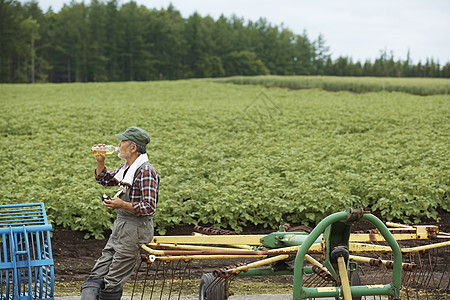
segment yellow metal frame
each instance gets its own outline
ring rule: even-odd
[[[243,247],[248,249],[249,246],[256,246],[263,245],[260,240],[267,235],[204,235],[196,234],[192,236],[155,236],[151,242],[153,244],[185,244],[208,245],[226,245],[239,248]],[[439,232],[438,226],[431,225],[421,226],[411,226],[400,224],[387,222],[386,224],[393,227],[389,229],[397,241],[410,240],[444,239],[450,239],[450,234]],[[350,236],[349,242],[359,243],[378,242],[386,241],[378,231],[374,229],[374,233],[352,233]]]
[[[160,243],[183,244],[210,245],[227,245],[231,246],[236,245],[247,245],[252,246],[262,245],[260,241],[261,238],[265,237],[265,235],[195,235],[193,236],[158,236],[154,237],[151,243]]]
[[[151,243],[141,247],[149,253],[149,262],[156,260],[168,261],[177,260],[182,260],[186,261],[195,260],[239,258],[265,258],[257,263],[257,267],[272,262],[272,259],[287,259],[290,255],[294,255],[299,251],[300,245],[258,251],[254,251],[255,246],[259,246],[263,250],[265,245],[261,241],[268,235],[204,235],[195,233],[193,236],[158,236],[154,237]],[[437,226],[430,225],[424,226],[413,226],[389,222],[385,224],[390,227],[389,230],[397,241],[412,240],[429,240],[450,239],[450,234],[446,233],[440,232]],[[387,246],[372,244],[374,242],[384,242],[385,240],[378,230],[375,230],[370,233],[351,233],[349,241],[349,251],[354,254],[369,253],[380,253],[391,252],[391,247]],[[422,246],[401,249],[401,253],[410,253],[442,247],[450,246],[450,241],[445,241]],[[309,254],[324,254],[325,245],[323,240],[322,243],[313,244],[308,251]],[[309,255],[304,258],[311,263],[319,267],[323,267],[321,264]],[[351,258],[357,261],[367,261],[371,259],[352,254]],[[381,261],[382,264],[387,264],[389,261]],[[248,269],[251,264],[241,268]]]

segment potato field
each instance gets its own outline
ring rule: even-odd
[[[181,225],[207,225],[241,231],[251,224],[273,228],[286,222],[293,224],[315,224],[330,214],[352,206],[379,212],[383,218],[409,223],[428,218],[438,220],[438,210],[450,211],[450,80],[439,81],[441,94],[422,96],[404,92],[383,91],[358,93],[347,91],[331,92],[313,88],[305,89],[266,88],[262,85],[240,85],[205,79],[200,80],[112,83],[36,84],[0,84],[1,116],[0,120],[1,204],[44,202],[49,219],[55,228],[83,231],[86,235],[101,238],[105,230],[110,228],[115,213],[101,204],[101,193],[113,195],[117,189],[98,185],[94,179],[95,158],[89,150],[96,143],[119,144],[115,135],[134,125],[147,129],[152,139],[147,148],[150,161],[159,173],[161,180],[159,202],[154,220],[156,231],[163,235],[170,228]],[[115,155],[109,155],[106,163],[108,170],[118,167],[122,160]]]

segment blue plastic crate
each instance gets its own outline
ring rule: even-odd
[[[52,226],[48,224],[45,208],[43,203],[35,203],[31,204],[0,205],[0,300],[13,299],[54,299],[54,264],[52,254],[50,235]]]

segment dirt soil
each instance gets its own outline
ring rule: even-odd
[[[53,256],[54,260],[55,278],[55,282],[82,281],[87,277],[98,258],[100,257],[102,250],[106,243],[107,239],[100,240],[90,239],[84,239],[84,233],[73,231],[53,231],[52,244]],[[450,213],[442,211],[440,211],[441,222],[437,223],[434,221],[424,222],[421,224],[432,224],[439,225],[441,231],[446,232],[450,232]],[[174,229],[168,231],[167,235],[189,235],[194,231],[192,226],[187,226]],[[244,234],[266,234],[274,231],[261,228],[247,228]],[[364,222],[359,222],[353,227],[354,231],[361,230],[366,230],[372,228],[371,224]],[[209,269],[208,266],[205,265],[205,269]],[[104,235],[108,236],[108,233]]]

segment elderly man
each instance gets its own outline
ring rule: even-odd
[[[113,198],[104,197],[103,205],[117,210],[117,218],[113,225],[112,233],[100,257],[97,261],[88,279],[83,283],[81,299],[86,300],[102,299],[107,300],[121,299],[123,287],[132,273],[139,255],[141,245],[150,242],[153,237],[153,224],[152,219],[158,201],[159,183],[159,177],[155,169],[148,161],[146,146],[150,141],[150,135],[143,129],[133,126],[128,128],[121,134],[116,134],[117,138],[121,140],[119,144],[119,156],[127,161],[114,171],[107,171],[105,164],[105,154],[96,155],[97,163],[95,173],[95,177],[98,183],[105,186],[119,186],[119,190]]]

